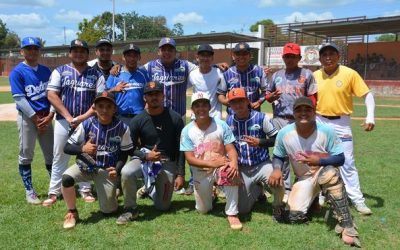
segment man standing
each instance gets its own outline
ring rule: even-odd
[[[207,93],[199,92],[192,95],[192,109],[196,118],[183,129],[181,137],[180,150],[185,152],[185,156],[193,171],[195,202],[196,200],[196,209],[201,213],[206,213],[212,210],[212,191],[214,182],[223,187],[226,197],[225,213],[232,230],[242,230],[242,225],[238,216],[238,186],[240,182],[237,159],[237,153],[233,143],[236,140],[227,124],[221,120],[209,117],[209,112],[211,107],[209,98]]]
[[[129,125],[132,118],[143,111],[144,107],[143,91],[145,85],[149,80],[148,72],[143,68],[138,68],[138,63],[140,60],[140,48],[133,44],[128,44],[123,52],[123,60],[125,63],[120,72],[117,76],[111,75],[107,81],[106,85],[106,89],[115,93],[118,110],[118,116],[125,124]]]
[[[87,65],[89,53],[89,48],[86,42],[81,40],[71,40],[69,56],[72,62],[58,67],[52,72],[50,82],[47,88],[48,92],[48,99],[57,111],[54,132],[54,157],[52,167],[52,172],[49,190],[49,198],[43,202],[43,206],[51,206],[56,202],[57,198],[61,193],[61,183],[62,175],[68,167],[69,155],[65,154],[63,150],[68,138],[69,131],[71,132],[82,122],[94,114],[92,106],[96,93],[101,93],[104,89],[104,76],[97,70]],[[80,183],[80,192],[83,198],[87,202],[94,202],[95,200],[91,193],[89,183]]]
[[[271,81],[268,85],[265,97],[268,102],[272,103],[273,109],[273,117],[272,121],[276,128],[280,129],[290,123],[294,122],[293,111],[293,105],[296,99],[302,96],[307,96],[312,99],[313,103],[316,103],[317,85],[311,71],[307,69],[301,68],[298,65],[301,59],[301,49],[299,45],[294,43],[288,43],[284,45],[282,58],[285,64],[285,68],[273,73]],[[286,158],[283,170],[284,174],[285,192],[286,194],[284,200],[287,200],[287,196],[291,189],[291,180],[290,175],[289,160]]]
[[[134,158],[122,168],[121,175],[122,188],[124,197],[124,212],[117,220],[117,224],[126,224],[138,217],[137,202],[136,204],[137,179],[143,176],[145,181],[146,188],[157,210],[164,211],[170,208],[173,190],[182,188],[184,181],[184,165],[185,161],[183,153],[179,151],[179,138],[184,125],[181,116],[173,110],[164,108],[163,104],[164,98],[164,87],[161,83],[151,81],[146,84],[144,91],[144,98],[147,105],[145,110],[140,114],[134,117],[130,124],[131,137],[134,144]]]
[[[50,104],[46,96],[46,89],[51,72],[47,67],[38,63],[40,55],[41,44],[38,38],[34,37],[25,37],[21,42],[21,49],[20,53],[24,57],[24,61],[20,63],[11,71],[9,80],[11,88],[11,92],[16,104],[18,112],[17,123],[19,134],[19,155],[18,159],[19,167],[19,172],[25,188],[27,202],[31,204],[42,204],[33,188],[32,181],[32,171],[31,164],[33,159],[36,139],[38,139],[42,150],[47,171],[51,176],[51,166],[53,159],[53,130],[52,123],[54,112],[50,112]]]
[[[368,87],[357,72],[345,66],[339,65],[340,53],[338,47],[333,43],[326,43],[321,46],[319,53],[320,59],[323,68],[313,73],[318,85],[318,100],[316,110],[318,115],[317,120],[322,123],[327,124],[334,128],[339,137],[343,143],[345,155],[345,162],[343,166],[340,170],[348,195],[358,212],[364,215],[369,215],[373,212],[366,206],[364,198],[360,188],[360,183],[358,173],[355,164],[353,150],[353,141],[350,116],[353,111],[353,105],[352,100],[353,96],[364,97],[367,110],[367,115],[364,126],[366,132],[374,130],[374,114],[375,104],[373,96]]]
[[[231,129],[236,139],[234,144],[238,153],[239,171],[243,180],[244,184],[239,187],[239,213],[249,213],[257,199],[264,194],[263,189],[263,185],[268,185],[268,181],[269,177],[272,172],[272,165],[269,156],[268,147],[273,147],[277,131],[267,115],[257,111],[249,109],[250,103],[243,88],[234,88],[229,91],[228,96],[228,102],[234,113],[228,116],[227,123]],[[274,193],[273,214],[281,210],[281,202],[284,192],[282,186],[272,190]]]
[[[269,184],[275,187],[283,185],[282,176],[282,169],[285,158],[289,157],[295,175],[297,180],[294,184],[288,200],[289,214],[289,223],[304,223],[308,222],[307,212],[314,198],[322,191],[329,200],[339,222],[335,229],[338,234],[340,234],[344,243],[351,245],[360,246],[360,242],[358,238],[358,233],[354,226],[347,200],[348,199],[342,179],[340,178],[339,169],[344,162],[343,144],[337,136],[334,130],[329,126],[322,124],[316,122],[316,114],[314,105],[310,99],[306,97],[299,97],[295,102],[293,108],[295,123],[291,123],[279,131],[276,141],[273,153],[273,171],[269,179]]]
[[[108,76],[109,78],[111,68],[114,66],[114,62],[112,60],[113,47],[112,44],[110,40],[105,38],[101,38],[103,39],[98,40],[96,44],[96,49],[95,51],[97,58],[88,62],[88,65],[102,72],[105,79],[107,82]]]
[[[267,86],[266,77],[263,68],[257,65],[253,65],[250,63],[251,59],[250,46],[246,43],[242,42],[235,45],[233,52],[233,58],[235,65],[229,68],[224,74],[225,82],[221,81],[217,92],[219,101],[223,104],[229,106],[228,100],[225,95],[233,88],[245,88],[247,96],[250,101],[251,108],[260,111],[261,104],[265,101],[265,91]],[[228,115],[231,109],[228,106]]]

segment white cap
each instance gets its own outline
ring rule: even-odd
[[[208,93],[204,92],[197,92],[192,95],[192,99],[191,104],[193,105],[194,102],[198,100],[203,100],[201,99],[208,100],[210,103],[210,97]]]

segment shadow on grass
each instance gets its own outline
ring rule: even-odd
[[[376,208],[380,208],[384,206],[384,202],[385,202],[383,198],[376,196],[375,196],[368,194],[364,194],[365,199],[370,200],[374,200],[375,202],[375,204],[373,205],[371,205],[371,207]]]

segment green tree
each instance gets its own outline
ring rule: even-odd
[[[172,32],[173,36],[182,36],[184,35],[183,24],[179,23],[177,23],[173,25],[173,27]]]
[[[3,47],[6,48],[15,48],[20,47],[20,39],[18,35],[14,32],[13,31],[9,31],[6,36],[4,40],[3,40],[4,42]]]
[[[253,32],[257,32],[258,30],[258,25],[260,25],[260,24],[265,26],[266,27],[273,26],[275,25],[273,21],[270,19],[264,19],[259,21],[258,21],[254,24],[250,26],[250,31]]]
[[[380,42],[387,42],[398,41],[398,35],[396,34],[390,33],[386,33],[388,34],[383,34],[375,38],[375,41]]]
[[[0,19],[0,47],[1,49],[4,45],[4,39],[6,38],[8,31],[8,30],[5,23]]]

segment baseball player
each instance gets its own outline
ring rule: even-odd
[[[62,176],[62,193],[67,206],[68,211],[65,217],[63,228],[67,229],[74,228],[79,218],[78,212],[76,206],[76,198],[74,186],[75,182],[94,180],[99,200],[100,209],[102,213],[107,214],[115,212],[118,208],[118,202],[116,196],[116,179],[118,170],[123,167],[133,146],[130,136],[130,131],[127,125],[114,116],[117,108],[113,93],[104,92],[97,95],[94,101],[94,108],[96,116],[91,117],[81,123],[69,138],[64,149],[67,154],[78,155],[86,154],[86,157],[92,158],[87,162],[77,156],[77,163],[66,170]]]
[[[243,180],[244,184],[239,187],[239,213],[249,213],[257,199],[264,194],[263,189],[263,185],[268,185],[268,179],[272,171],[272,164],[269,157],[268,147],[273,147],[277,131],[266,114],[253,110],[249,109],[250,103],[247,97],[246,92],[243,88],[233,88],[228,93],[228,102],[234,113],[228,116],[226,121],[236,139],[234,144],[238,153],[238,157],[239,171]],[[282,187],[272,189],[274,195],[273,210],[280,210],[280,202],[283,197],[284,191]]]
[[[352,100],[353,96],[364,97],[367,110],[367,115],[364,126],[366,132],[374,130],[374,114],[375,104],[373,96],[368,87],[357,72],[345,66],[338,64],[340,57],[340,53],[338,47],[333,43],[326,43],[321,46],[319,53],[320,59],[323,68],[313,73],[318,86],[318,100],[316,110],[318,115],[317,120],[322,123],[327,124],[333,127],[343,143],[345,155],[345,162],[343,166],[340,170],[348,195],[358,212],[364,215],[369,215],[373,212],[366,206],[364,198],[360,188],[360,183],[358,173],[355,164],[353,150],[353,144],[350,115],[353,113],[353,105]]]
[[[106,85],[106,89],[115,93],[118,110],[118,118],[128,125],[133,117],[143,111],[144,107],[143,92],[145,84],[149,81],[148,72],[143,68],[138,68],[138,63],[140,60],[140,48],[133,44],[128,44],[123,52],[123,60],[125,64],[122,68],[118,76],[111,75],[107,81]]]
[[[208,213],[212,208],[212,191],[214,182],[223,187],[226,198],[225,212],[231,229],[236,230],[242,230],[242,225],[238,216],[238,186],[240,182],[237,159],[238,158],[236,150],[233,144],[235,138],[226,123],[218,119],[212,118],[208,115],[211,108],[210,100],[208,94],[204,92],[198,92],[192,95],[192,109],[196,118],[183,129],[181,137],[180,150],[185,152],[185,156],[193,171],[195,202],[196,200],[196,209],[201,213]],[[221,182],[221,178],[226,180]]]
[[[69,156],[62,151],[67,141],[69,131],[74,129],[82,122],[94,114],[92,106],[96,93],[100,93],[104,91],[105,84],[104,76],[97,70],[87,65],[89,53],[89,48],[86,42],[81,40],[76,40],[71,41],[69,55],[72,63],[59,66],[53,71],[47,88],[49,101],[57,111],[54,132],[54,157],[52,167],[52,172],[49,190],[49,198],[43,202],[43,206],[51,206],[56,202],[57,198],[60,194],[62,175],[68,167]],[[90,183],[84,183],[80,185],[80,193],[86,202],[94,202],[95,200],[90,191]]]
[[[38,139],[44,156],[46,168],[49,174],[51,174],[51,165],[53,158],[53,133],[52,120],[55,112],[50,112],[50,105],[46,95],[46,89],[51,72],[47,67],[38,63],[40,52],[41,44],[38,38],[34,37],[24,37],[21,42],[21,49],[20,53],[24,57],[24,61],[20,63],[11,71],[9,79],[10,83],[12,96],[16,103],[16,107],[18,111],[17,123],[19,134],[19,155],[18,159],[19,167],[19,172],[25,188],[27,202],[31,204],[42,204],[33,188],[31,164],[33,159],[36,139]]]
[[[89,66],[93,67],[101,72],[106,80],[107,80],[110,74],[110,71],[115,64],[112,60],[111,57],[113,52],[113,48],[112,44],[110,40],[105,38],[101,38],[103,39],[98,40],[95,47],[95,51],[97,58],[88,62]]]
[[[235,63],[235,65],[230,67],[224,74],[225,81],[221,81],[217,91],[219,101],[223,104],[228,106],[228,114],[230,114],[231,110],[226,96],[227,92],[233,88],[244,88],[250,101],[251,108],[260,111],[261,104],[265,101],[264,93],[267,87],[266,76],[263,68],[257,65],[253,65],[250,63],[251,59],[250,47],[247,43],[241,42],[234,47],[232,56]]]
[[[298,64],[301,59],[301,49],[299,45],[294,43],[288,43],[284,45],[283,50],[282,58],[285,64],[285,68],[278,71],[273,74],[271,80],[268,84],[265,96],[267,101],[272,103],[273,111],[273,117],[272,121],[276,128],[279,129],[294,121],[292,108],[295,100],[302,96],[307,96],[312,99],[313,103],[316,103],[317,87],[313,74],[310,70],[298,67]],[[287,196],[291,189],[290,172],[288,158],[285,162],[283,170],[285,178],[285,195],[284,200],[287,201]]]
[[[134,144],[134,158],[124,166],[121,172],[121,180],[124,199],[124,213],[120,215],[116,222],[117,224],[124,225],[137,218],[138,212],[136,200],[137,182],[138,178],[143,177],[145,181],[146,189],[157,210],[164,211],[168,210],[171,205],[172,195],[174,188],[179,189],[183,187],[185,171],[184,154],[179,151],[179,140],[182,129],[184,125],[180,115],[173,110],[164,108],[163,104],[164,100],[164,87],[162,83],[150,81],[146,85],[144,91],[144,98],[147,105],[145,111],[133,118],[130,124],[131,137]]]
[[[295,175],[298,180],[294,183],[288,199],[289,215],[289,221],[292,223],[303,223],[308,222],[307,212],[313,200],[322,190],[330,202],[339,222],[335,229],[336,232],[340,234],[344,243],[351,245],[360,246],[358,235],[353,223],[347,199],[348,199],[344,185],[339,173],[339,169],[344,162],[343,144],[333,129],[329,126],[322,124],[316,122],[316,117],[315,106],[309,98],[305,97],[299,97],[295,102],[293,108],[293,113],[295,122],[288,125],[279,131],[276,141],[273,153],[273,171],[269,179],[270,186],[282,186],[282,168],[285,157],[289,157]]]

